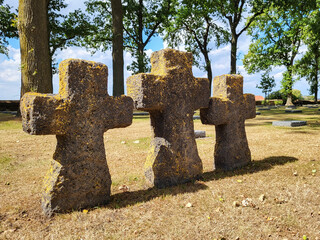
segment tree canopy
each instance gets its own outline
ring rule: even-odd
[[[301,3],[280,6],[272,5],[267,12],[261,14],[249,29],[249,34],[252,36],[253,42],[250,46],[249,51],[243,60],[245,68],[249,73],[253,73],[268,69],[272,66],[285,66],[286,70],[283,75],[282,84],[282,89],[288,96],[287,105],[292,105],[291,99],[292,93],[292,89],[294,82],[293,73],[294,63],[300,47],[302,43],[303,30],[306,25],[306,17],[310,12],[308,4]]]
[[[6,5],[3,4],[3,0],[0,0],[0,54],[3,54],[8,55],[8,47],[7,49],[8,43],[8,38],[16,38],[18,37],[18,33],[16,27],[15,28],[16,15],[12,10],[10,6],[6,4]]]
[[[170,47],[176,47],[182,44],[185,46],[186,50],[193,53],[194,59],[194,64],[201,69],[205,70],[211,85],[213,75],[211,67],[211,61],[209,57],[209,53],[212,49],[209,44],[213,45],[213,40],[217,48],[218,47],[228,42],[229,36],[229,32],[224,30],[223,28],[215,23],[214,12],[210,0],[183,0],[175,8],[170,19],[169,23],[166,27],[166,33],[165,38]],[[201,64],[202,56],[204,59],[204,64]]]

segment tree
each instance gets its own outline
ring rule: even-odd
[[[113,69],[113,96],[119,96],[124,94],[124,74],[123,69],[124,65],[123,52],[123,13],[121,0],[111,0],[112,16],[112,35],[113,33],[112,42],[112,47]]]
[[[259,84],[258,86],[257,84],[257,88],[262,89],[262,91],[265,95],[265,100],[267,99],[268,93],[270,93],[275,86],[275,81],[274,77],[271,77],[269,76],[270,70],[268,70],[263,74],[262,75],[261,80]],[[266,101],[265,102],[266,104]]]
[[[320,65],[320,28],[319,24],[320,18],[319,6],[315,11],[312,12],[307,20],[308,20],[308,25],[307,25],[304,37],[304,42],[308,47],[307,51],[301,59],[296,62],[295,66],[295,70],[299,77],[305,77],[308,82],[309,82],[310,86],[310,93],[314,95],[315,102],[317,102],[318,96]]]
[[[231,0],[227,1],[223,0],[211,0],[212,7],[217,9],[217,15],[224,23],[228,24],[231,35],[230,44],[231,42],[231,53],[230,74],[236,74],[237,67],[236,63],[237,59],[237,52],[238,40],[241,35],[246,31],[259,15],[260,15],[264,12],[268,5],[267,1],[259,0]],[[245,15],[248,15],[247,19],[242,28],[238,29],[241,24],[243,20]]]
[[[52,85],[51,68],[51,61],[49,45],[49,32],[48,27],[49,23],[48,18],[48,8],[49,0],[19,0],[19,8],[18,25],[20,41],[21,63],[21,97],[27,92],[33,92],[52,93],[53,89]]]
[[[144,51],[146,46],[150,41],[152,37],[156,36],[163,23],[168,19],[172,5],[171,0],[150,0],[146,1],[140,0],[123,0],[123,20],[124,42],[124,49],[130,52],[135,59],[128,69],[136,73],[150,71],[149,61]],[[112,20],[111,1],[92,0],[87,1],[87,11],[94,16],[93,23],[97,26],[97,30],[94,35],[87,38],[86,43],[88,47],[105,51],[111,48],[112,38],[111,24]]]
[[[287,106],[293,105],[292,102],[292,87],[294,83],[293,75],[294,63],[296,57],[300,46],[306,17],[309,12],[309,5],[305,2],[297,2],[294,4],[284,4],[281,8],[280,6],[272,5],[268,11],[258,17],[249,29],[249,33],[253,38],[253,42],[250,46],[248,54],[245,57],[243,61],[245,68],[249,73],[253,73],[268,69],[272,66],[285,66],[287,70],[283,73],[282,86],[282,91],[286,93],[287,97]]]
[[[0,0],[0,50],[0,54],[4,54],[8,56],[8,47],[7,49],[8,43],[8,39],[6,38],[16,38],[18,37],[18,33],[16,27],[15,29],[14,23],[16,16],[11,10],[10,6],[6,5],[3,5],[3,0]]]
[[[19,2],[19,10],[18,25],[20,40],[22,82],[21,87],[21,96],[28,91],[49,93],[52,92],[52,73],[57,71],[54,57],[57,49],[62,49],[68,46],[80,45],[82,37],[89,35],[93,28],[89,23],[88,17],[79,10],[72,12],[67,15],[63,15],[59,13],[62,9],[67,7],[63,0],[41,0],[38,5],[35,0],[23,0]]]
[[[79,9],[66,15],[61,14],[61,10],[67,7],[67,4],[65,4],[64,0],[49,0],[48,8],[49,28],[49,36],[50,34],[49,42],[50,50],[51,62],[53,73],[57,73],[57,64],[55,61],[55,55],[57,50],[60,49],[61,50],[69,46],[82,46],[83,38],[91,35],[96,31],[96,27],[90,24],[89,17],[80,10]]]
[[[194,59],[194,64],[203,69],[207,72],[207,76],[211,85],[213,74],[212,75],[211,61],[209,57],[210,48],[209,45],[215,38],[215,43],[217,47],[227,42],[229,37],[228,32],[216,24],[214,19],[213,12],[211,7],[210,0],[183,0],[175,9],[170,20],[168,25],[166,27],[166,34],[165,38],[168,42],[169,46],[176,47],[182,44],[186,46],[186,50],[193,53]],[[204,65],[200,64],[201,60],[200,54],[204,59]]]

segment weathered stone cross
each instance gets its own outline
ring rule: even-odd
[[[192,54],[169,49],[165,49],[152,54],[151,59],[152,68],[150,74],[139,74],[132,76],[127,79],[127,87],[128,95],[133,98],[136,109],[147,111],[150,113],[152,127],[154,134],[150,150],[145,165],[145,174],[147,179],[153,185],[160,188],[185,182],[198,177],[202,174],[202,163],[198,155],[194,134],[193,119],[194,110],[203,107],[207,107],[210,95],[209,83],[208,79],[202,78],[194,78],[192,74]]]
[[[42,200],[42,206],[45,213],[50,216],[53,212],[64,212],[69,210],[95,206],[108,202],[110,194],[111,179],[106,160],[103,135],[108,129],[129,126],[132,121],[133,103],[131,98],[123,96],[115,98],[108,96],[107,87],[108,70],[106,65],[82,60],[69,59],[64,61],[60,65],[60,85],[59,94],[55,95],[50,94],[28,93],[24,95],[21,101],[21,111],[23,119],[23,128],[25,132],[36,135],[55,134],[57,139],[57,146],[51,164],[51,168],[45,179],[45,189]]]
[[[256,114],[255,107],[255,99],[253,94],[243,94],[243,77],[239,75],[223,75],[214,78],[213,83],[213,96],[210,100],[208,108],[200,110],[201,120],[203,124],[208,124],[215,125],[216,131],[216,141],[214,157],[215,167],[217,169],[231,170],[248,164],[251,160],[251,155],[247,140],[244,123],[246,119],[255,118]]]

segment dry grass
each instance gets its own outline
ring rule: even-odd
[[[30,136],[22,132],[19,121],[0,113],[0,239],[223,239],[302,239],[304,234],[310,239],[320,239],[320,112],[315,109],[305,109],[303,114],[290,115],[281,110],[273,110],[264,112],[255,119],[247,121],[247,134],[253,160],[252,164],[240,170],[229,172],[213,171],[213,154],[215,138],[214,127],[202,125],[199,120],[195,120],[195,129],[206,130],[210,138],[196,140],[204,167],[203,180],[165,189],[148,189],[144,180],[143,167],[150,140],[149,118],[134,119],[132,126],[124,129],[109,130],[105,135],[105,143],[108,163],[112,177],[112,200],[108,205],[90,209],[88,213],[77,211],[67,214],[58,215],[51,219],[43,217],[40,202],[43,178],[49,166],[49,160],[54,150],[56,141],[54,136]],[[294,128],[271,127],[272,119],[308,119],[309,126]],[[241,203],[246,198],[252,198],[252,204],[248,207],[234,207],[234,201]],[[130,192],[121,192],[118,187],[124,184],[130,187]],[[263,202],[258,199],[263,194],[267,197]],[[186,203],[193,203],[191,208],[186,207]],[[141,143],[132,143],[138,139]]]

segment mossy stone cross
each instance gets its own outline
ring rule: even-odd
[[[150,115],[153,132],[153,138],[147,159],[145,165],[145,175],[152,185],[161,188],[186,182],[198,177],[202,174],[202,163],[198,155],[194,134],[193,117],[194,110],[203,107],[207,107],[210,95],[209,82],[207,78],[194,78],[192,72],[192,54],[171,49],[166,49],[153,53],[151,57],[151,63],[152,67],[150,75],[143,73],[132,76],[127,79],[127,87],[128,95],[132,97],[134,101],[135,108],[141,110],[148,111]]]
[[[214,78],[213,83],[213,96],[210,100],[208,108],[204,108],[200,110],[200,115],[202,123],[205,124],[215,125],[216,133],[216,141],[214,157],[215,169],[231,170],[248,164],[251,160],[251,155],[247,140],[244,123],[246,119],[255,118],[256,114],[255,107],[255,99],[253,94],[243,94],[243,77],[240,75],[223,75]]]
[[[59,67],[60,75],[60,87],[58,95],[34,93],[26,93],[21,100],[21,110],[24,131],[30,134],[40,135],[49,134],[55,134],[57,139],[57,146],[51,162],[51,168],[45,179],[45,189],[42,199],[42,206],[45,214],[50,215],[55,212],[64,212],[69,210],[95,206],[106,203],[110,197],[111,179],[106,160],[103,133],[109,129],[129,126],[132,121],[133,103],[131,98],[123,96],[114,98],[107,94],[108,67],[102,64],[83,60],[69,59],[62,62]]]

